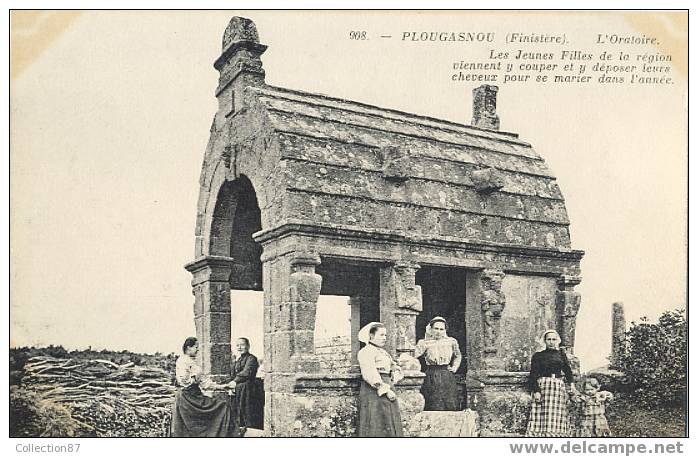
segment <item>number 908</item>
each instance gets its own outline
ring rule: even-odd
[[[367,32],[365,31],[350,31],[349,34],[349,39],[352,40],[366,40],[367,38]]]

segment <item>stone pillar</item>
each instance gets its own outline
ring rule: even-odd
[[[379,311],[379,298],[369,295],[354,295],[349,298],[349,303],[351,307],[351,332],[350,336],[351,342],[351,350],[352,354],[351,361],[352,366],[358,367],[358,361],[356,356],[360,347],[360,343],[357,338],[359,330],[370,322],[380,320]]]
[[[271,296],[269,302],[265,301],[265,317],[270,327],[265,329],[265,355],[271,355],[271,371],[276,372],[315,372],[318,368],[314,362],[314,333],[317,305],[323,278],[315,272],[315,267],[321,263],[318,253],[297,251],[277,258],[270,272]]]
[[[556,293],[556,309],[558,320],[558,327],[561,340],[560,345],[561,349],[564,350],[569,360],[573,372],[577,377],[580,373],[580,364],[578,359],[574,354],[574,349],[576,326],[576,317],[580,307],[581,301],[581,295],[572,289],[581,282],[581,277],[563,275],[558,280],[558,290]]]
[[[298,430],[294,429],[295,424],[303,421],[304,396],[296,392],[298,377],[318,373],[320,366],[314,355],[314,331],[317,305],[323,278],[315,272],[315,267],[320,264],[320,256],[315,252],[295,251],[277,256],[262,255],[263,267],[264,300],[265,388],[266,393],[265,416],[265,432],[273,436],[298,436]]]
[[[350,323],[351,327],[350,335],[351,347],[351,365],[353,367],[358,365],[357,354],[360,348],[360,343],[357,338],[358,333],[361,328],[361,323],[360,319],[361,313],[361,304],[363,296],[352,296],[349,300],[351,311]]]
[[[480,295],[480,306],[482,315],[483,329],[483,367],[487,370],[504,370],[504,362],[498,353],[499,344],[500,322],[503,310],[506,304],[506,298],[501,289],[503,279],[505,275],[503,271],[492,269],[486,269],[481,272],[479,279]]]
[[[415,284],[415,275],[420,266],[414,263],[401,261],[380,270],[380,320],[387,326],[388,338],[385,349],[394,354],[398,360],[407,360],[402,355],[413,357],[416,344],[416,317],[422,310],[422,300],[421,287]]]
[[[559,325],[559,330],[561,341],[560,346],[565,349],[568,356],[574,355],[574,349],[576,325],[576,319],[581,303],[581,295],[572,289],[581,282],[581,278],[577,276],[571,276],[563,275],[558,280],[558,290],[556,293],[556,307]]]
[[[224,382],[229,378],[231,361],[231,311],[230,276],[233,262],[232,258],[220,256],[206,256],[184,266],[193,276],[192,282],[194,298],[194,315],[197,338],[199,342],[199,357],[205,374],[211,375],[211,378],[217,382]]]
[[[617,368],[620,364],[620,360],[625,349],[625,339],[626,325],[624,311],[624,306],[622,302],[613,303],[612,326],[612,347],[610,364],[611,368]]]

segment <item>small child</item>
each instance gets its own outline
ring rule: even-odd
[[[613,400],[613,394],[607,391],[600,391],[600,386],[598,380],[594,378],[588,378],[584,380],[583,389],[583,393],[573,398],[581,407],[580,422],[578,430],[578,436],[583,437],[608,437],[612,436],[605,414],[605,404]]]

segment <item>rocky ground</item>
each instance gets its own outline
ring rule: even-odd
[[[64,350],[24,348],[11,350],[10,423],[10,437],[151,437],[166,436],[169,429],[170,412],[175,390],[173,379],[175,355],[151,355],[104,351],[82,351],[69,353]],[[618,437],[681,437],[686,435],[686,412],[681,406],[667,406],[648,409],[638,404],[624,379],[614,372],[597,370],[592,374],[599,379],[607,390],[615,391],[616,400],[607,406],[607,418],[614,435]]]
[[[175,391],[173,380],[173,371],[158,366],[138,365],[133,361],[118,363],[106,358],[86,358],[83,353],[63,358],[46,355],[34,355],[22,360],[21,366],[10,367],[13,374],[11,389],[11,436],[84,436],[107,437],[146,437],[165,436],[169,427],[170,413]],[[167,365],[166,361],[158,360],[154,365]]]

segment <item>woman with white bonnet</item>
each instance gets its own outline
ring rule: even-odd
[[[532,401],[526,436],[531,437],[559,437],[570,436],[570,427],[567,411],[567,405],[568,395],[576,393],[573,374],[568,360],[564,352],[559,349],[560,337],[556,330],[546,330],[542,336],[546,349],[532,355],[529,379],[529,389],[532,394]]]
[[[422,387],[421,392],[425,399],[424,411],[457,411],[459,408],[458,389],[454,373],[456,372],[461,363],[462,356],[456,339],[448,336],[446,332],[448,328],[446,321],[443,317],[437,316],[431,320],[427,326],[424,339],[418,341],[416,347],[415,358],[423,357],[426,364],[425,377]]]
[[[362,328],[358,334],[358,340],[366,345],[357,354],[362,379],[359,396],[358,437],[403,437],[402,424],[398,402],[393,385],[403,378],[400,368],[384,348],[387,338],[386,328],[381,322],[371,322]]]

